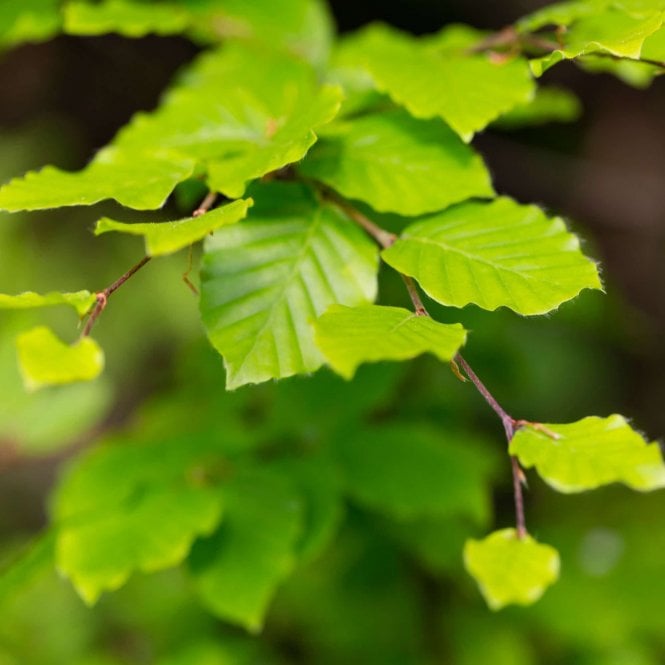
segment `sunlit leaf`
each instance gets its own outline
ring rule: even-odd
[[[61,22],[59,0],[21,0],[17,2],[6,0],[0,4],[0,49],[14,46],[26,42],[36,42],[46,40],[56,34],[60,27]]]
[[[445,363],[452,359],[466,339],[466,332],[460,324],[442,324],[424,316],[419,316],[403,308],[372,305],[351,308],[334,304],[315,322],[315,341],[329,364],[345,378],[352,379],[359,364],[384,360],[407,360],[429,351]]]
[[[571,424],[546,424],[543,429],[526,426],[519,429],[511,442],[510,450],[526,468],[535,467],[542,478],[557,490],[563,492],[577,492],[591,489],[613,482],[621,482],[634,489],[644,491],[665,487],[665,464],[658,444],[648,442],[626,422],[622,416],[616,414],[606,418],[588,417]]]
[[[336,125],[314,148],[299,168],[305,175],[321,180],[347,197],[364,201],[377,210],[413,215],[440,210],[451,204],[473,197],[490,197],[494,194],[489,175],[481,158],[444,124],[437,120],[417,120],[401,109],[364,116]]]
[[[502,115],[492,126],[509,129],[545,124],[551,122],[571,122],[577,120],[582,112],[581,102],[573,93],[563,88],[551,86],[539,87],[533,99],[527,103],[514,108],[506,114]]]
[[[45,386],[92,380],[102,372],[104,365],[104,355],[102,350],[94,340],[88,337],[83,338],[71,345],[64,344],[48,327],[39,326],[19,335],[16,340],[19,366],[27,390],[36,390]]]
[[[76,292],[52,292],[45,294],[40,294],[33,292],[25,292],[15,295],[0,294],[0,309],[24,309],[45,307],[65,304],[74,308],[80,317],[85,315],[95,302],[96,296],[88,291],[84,290]]]
[[[430,297],[443,304],[461,307],[473,303],[489,311],[504,306],[524,315],[542,314],[554,309],[586,288],[596,289],[601,288],[596,265],[581,253],[578,239],[567,231],[561,218],[548,218],[538,207],[521,205],[507,198],[501,198],[489,203],[469,202],[428,217],[408,227],[394,245],[383,251],[384,260],[398,270],[415,278]]]
[[[372,301],[376,293],[377,252],[373,243],[348,219],[334,207],[320,203],[309,190],[294,184],[275,183],[255,188],[252,192],[255,203],[247,220],[240,224],[223,228],[206,241],[202,267],[201,310],[204,324],[211,342],[224,358],[229,388],[314,371],[324,362],[315,344],[311,324],[330,304],[358,305]]]
[[[498,610],[509,604],[529,605],[535,602],[542,596],[546,589],[558,579],[560,565],[558,553],[553,547],[539,543],[530,536],[518,537],[514,529],[505,529],[494,532],[481,541],[471,539],[466,542],[464,549],[464,561],[467,571],[473,576],[490,608],[494,610]]]
[[[190,245],[204,238],[220,227],[235,223],[244,218],[251,203],[251,199],[235,201],[212,210],[202,215],[169,222],[145,223],[127,223],[119,222],[106,218],[99,220],[95,228],[95,236],[112,231],[141,236],[145,237],[146,253],[150,256],[157,256],[170,254]]]

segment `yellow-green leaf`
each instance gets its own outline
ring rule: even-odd
[[[21,309],[38,308],[65,304],[73,307],[80,317],[84,316],[95,302],[96,296],[85,289],[77,292],[52,292],[45,294],[40,294],[33,292],[25,292],[15,295],[0,294],[0,309]]]

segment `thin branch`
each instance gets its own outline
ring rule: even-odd
[[[200,204],[198,208],[193,211],[192,217],[197,217],[202,215],[208,212],[214,204],[218,196],[217,192],[209,191],[205,197]]]
[[[419,316],[426,316],[431,318],[431,316],[425,307],[423,303],[414,280],[409,276],[400,273],[401,276],[406,286],[409,295],[414,306],[415,314]]]
[[[97,320],[106,307],[109,297],[137,272],[151,260],[151,256],[146,256],[109,286],[102,291],[96,293],[97,302],[88,319],[81,335],[82,338],[89,336]]]
[[[513,488],[516,519],[516,531],[519,539],[524,538],[527,534],[525,515],[523,492],[524,477],[523,472],[516,457],[511,455],[511,461],[513,480]]]

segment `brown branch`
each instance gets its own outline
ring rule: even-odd
[[[208,212],[214,204],[218,196],[217,192],[209,191],[205,197],[200,204],[198,208],[193,211],[192,217],[197,217],[202,215]]]

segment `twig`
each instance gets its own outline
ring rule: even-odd
[[[94,308],[90,314],[82,333],[81,338],[89,336],[97,320],[106,307],[109,297],[139,270],[151,260],[151,256],[146,256],[140,261],[109,286],[102,291],[96,293],[97,302]]]
[[[208,212],[214,204],[217,199],[218,195],[216,192],[210,191],[205,197],[200,204],[198,208],[193,211],[192,217],[197,217],[202,215]]]
[[[522,540],[527,534],[524,505],[523,490],[522,486],[524,481],[524,476],[516,456],[511,456],[511,462],[513,478],[513,489],[515,506],[516,520],[516,530],[518,538]]]

